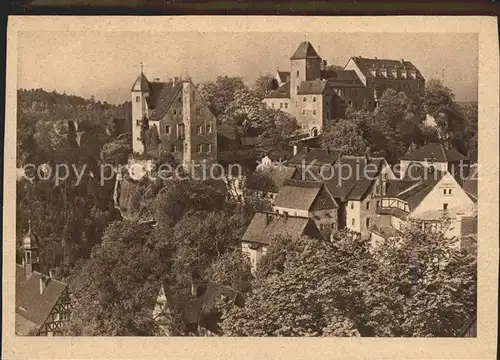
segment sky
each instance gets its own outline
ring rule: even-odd
[[[251,86],[260,75],[276,73],[276,69],[289,70],[289,60],[301,41],[307,40],[311,42],[320,56],[331,64],[344,66],[351,56],[374,57],[411,61],[421,72],[426,80],[438,78],[454,91],[457,101],[477,101],[478,71],[478,37],[474,33],[310,33],[214,32],[99,32],[38,31],[18,33],[18,89],[42,88],[48,91],[58,91],[117,104],[131,99],[131,87],[140,73],[142,61],[145,75],[151,81],[155,78],[165,81],[175,76],[190,77],[195,83],[213,80],[219,75],[240,76]]]

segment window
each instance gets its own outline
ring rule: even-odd
[[[25,261],[26,263],[30,263],[31,261],[31,253],[30,251],[26,251],[25,254]]]
[[[171,151],[172,153],[177,152],[177,150],[176,145],[171,145]]]
[[[211,133],[212,132],[212,128],[210,124],[209,123],[206,127],[207,131],[207,133]]]
[[[207,152],[211,152],[212,145],[210,144],[206,144],[205,147],[205,151]]]
[[[274,102],[272,102],[272,108],[276,107],[274,106]]]
[[[285,102],[284,105],[285,108],[288,108],[288,103]]]
[[[355,226],[355,221],[354,217],[351,221],[351,225],[354,226]]]
[[[202,134],[202,127],[201,126],[197,126],[197,129],[196,127],[197,134]]]
[[[313,97],[313,102],[316,102],[316,97]]]
[[[140,102],[140,96],[136,96],[136,102]]]
[[[304,110],[302,110],[302,115],[305,115],[306,113],[306,111]]]
[[[170,125],[166,125],[165,128],[165,130],[166,134],[170,134],[171,130],[171,129]]]
[[[304,95],[303,100],[303,102],[306,102],[306,97]]]
[[[202,152],[202,144],[198,144],[196,147],[198,153]]]
[[[297,77],[299,76],[299,71],[298,69],[296,73]]]
[[[452,189],[448,189],[448,195],[451,195]]]
[[[316,115],[316,110],[313,110],[313,115]]]
[[[367,202],[366,205],[366,210],[370,210],[370,202]]]
[[[280,108],[283,108],[283,103],[280,103]]]
[[[380,205],[380,201],[376,201],[376,207],[378,208]]]
[[[195,92],[193,89],[192,94],[192,100],[194,103],[195,99]]]
[[[139,126],[141,125],[142,121],[143,120],[136,120],[136,125]]]
[[[196,115],[201,115],[201,108],[196,108]]]
[[[371,225],[371,218],[366,218],[366,228],[369,229]]]
[[[449,204],[445,203],[443,205],[443,209],[445,212],[448,208],[448,205]]]
[[[354,209],[354,202],[351,201],[350,205],[351,209]]]
[[[173,115],[176,115],[177,114],[177,110],[175,109],[173,109]]]

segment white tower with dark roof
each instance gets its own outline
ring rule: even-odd
[[[26,278],[28,278],[32,275],[33,271],[39,271],[39,267],[38,238],[33,232],[31,228],[31,221],[29,221],[29,227],[28,231],[23,238],[22,242],[23,254],[23,258],[22,263],[24,267],[25,271]]]
[[[292,104],[292,107],[296,107],[297,92],[300,85],[303,81],[315,80],[320,78],[321,64],[321,59],[310,42],[308,41],[303,41],[299,46],[290,59],[290,96]]]
[[[141,73],[133,85],[131,90],[132,98],[132,146],[133,152],[141,154],[145,151],[141,140],[141,127],[143,118],[148,116],[148,108],[146,99],[149,95],[150,91],[150,84],[143,72],[142,62],[141,65]]]

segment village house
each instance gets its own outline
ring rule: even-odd
[[[444,229],[446,237],[458,239],[462,236],[474,233],[477,229],[477,216],[474,202],[467,194],[449,172],[425,168],[432,172],[431,176],[417,180],[388,180],[382,190],[382,196],[380,205],[377,209],[377,216],[372,233],[372,238],[374,245],[379,241],[383,241],[393,236],[399,231],[410,225],[417,226],[423,230],[435,230],[440,223],[445,219],[449,220],[448,228]]]
[[[274,204],[273,209],[280,214],[287,216],[298,216],[312,219],[323,235],[329,237],[332,232],[338,229],[339,218],[337,210],[339,206],[324,184],[320,182],[311,181],[285,180],[284,185],[279,192]]]
[[[298,236],[307,236],[313,238],[322,238],[320,231],[313,220],[307,217],[288,215],[284,213],[282,214],[262,212],[256,212],[242,237],[242,252],[248,255],[250,259],[252,274],[255,274],[259,263],[261,259],[267,252],[268,248],[276,237],[287,236],[295,237]]]
[[[282,165],[275,166],[277,165],[270,164],[265,166],[259,166],[253,176],[248,179],[247,188],[255,193],[260,198],[266,199],[273,204],[279,192],[283,187],[286,180],[290,179],[296,170],[295,167],[291,167]]]
[[[384,158],[349,156],[341,156],[337,150],[313,149],[305,149],[290,160],[289,164],[297,166],[297,170],[292,177],[297,184],[301,182],[305,184],[309,183],[324,184],[324,188],[337,204],[337,218],[336,229],[342,229],[346,228],[361,234],[362,238],[368,238],[376,216],[376,209],[380,204],[382,181],[396,178],[390,167]],[[289,209],[293,213],[299,209]]]
[[[217,155],[217,123],[215,117],[201,97],[192,81],[188,79],[182,79],[175,77],[166,82],[161,82],[156,79],[151,83],[142,72],[134,83],[131,90],[132,102],[132,146],[134,154],[157,156],[160,152],[172,154],[176,162],[187,166],[193,163],[215,163]],[[145,141],[151,145],[144,149],[144,139],[146,131],[150,132]]]
[[[410,61],[355,57],[350,58],[343,70],[328,68],[327,62],[320,57],[310,42],[304,41],[298,47],[290,59],[290,71],[277,71],[276,78],[270,83],[270,88],[263,101],[269,107],[289,113],[297,119],[301,132],[312,137],[319,135],[323,130],[326,120],[335,119],[343,116],[348,106],[356,110],[365,109],[372,110],[378,105],[378,100],[386,89],[392,88],[397,91],[402,91],[410,96],[424,89],[425,81],[419,70]]]
[[[52,269],[48,276],[39,272],[39,267],[38,238],[30,228],[23,239],[23,257],[22,264],[16,264],[16,298],[15,331],[17,335],[26,335],[49,336],[60,335],[64,326],[69,322],[71,307],[68,286],[64,283],[55,279]]]
[[[234,306],[243,307],[245,299],[241,293],[229,287],[210,281],[197,280],[192,282],[190,294],[184,300],[187,304],[184,314],[183,319],[186,325],[187,334],[197,336],[217,336],[221,335],[221,330],[219,326],[220,320],[220,314],[216,308],[217,303],[221,301]],[[163,323],[163,317],[168,317],[168,313],[167,299],[165,291],[168,287],[167,284],[163,284],[156,300],[156,304],[153,311],[153,318],[161,330],[168,336],[167,330]]]
[[[448,171],[461,183],[468,174],[470,163],[467,157],[461,154],[454,149],[448,147],[445,143],[442,142],[438,143],[429,143],[403,156],[400,160],[400,174],[404,177],[412,177],[419,176],[420,167],[414,165],[420,165],[427,168],[431,166],[440,171]]]

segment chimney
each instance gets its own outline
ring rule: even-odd
[[[266,226],[270,225],[269,224],[272,220],[272,215],[268,213],[266,213]]]
[[[298,150],[298,146],[297,145],[293,145],[293,156],[297,155]]]
[[[40,290],[40,295],[43,295],[43,293],[49,281],[49,279],[45,279],[47,278],[43,275],[41,275],[40,278],[39,282]]]
[[[401,64],[405,65],[404,64],[404,58],[401,58]]]

